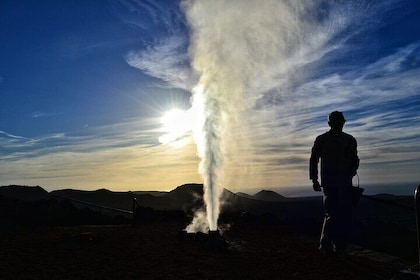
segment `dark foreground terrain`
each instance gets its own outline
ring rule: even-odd
[[[117,193],[106,190],[88,191],[63,190],[49,193],[40,187],[10,186],[0,187],[0,279],[221,279],[420,279],[400,275],[399,271],[415,266],[418,262],[414,204],[413,197],[407,196],[380,195],[363,197],[355,209],[351,245],[347,255],[328,257],[321,254],[317,248],[323,213],[321,197],[297,198],[286,198],[271,191],[263,191],[253,196],[224,192],[223,201],[219,222],[223,238],[214,238],[201,234],[186,234],[183,230],[191,220],[195,209],[203,209],[202,184],[186,184],[166,193],[153,193],[133,192]]]
[[[333,257],[327,257],[318,252],[314,241],[295,234],[285,227],[254,224],[249,224],[229,229],[223,233],[226,243],[226,248],[219,242],[213,242],[195,235],[182,234],[183,224],[169,220],[165,220],[136,226],[58,227],[44,227],[20,229],[12,233],[2,233],[0,240],[0,279],[186,279],[393,279],[397,271],[405,265],[396,260],[372,260],[363,256],[354,256],[348,255]]]

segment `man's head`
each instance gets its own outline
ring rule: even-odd
[[[341,130],[343,126],[346,121],[342,112],[336,111],[332,111],[328,116],[328,122],[329,126],[333,129],[339,129]]]

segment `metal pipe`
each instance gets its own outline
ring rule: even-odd
[[[99,205],[92,203],[75,199],[65,197],[57,195],[50,195],[50,197],[53,197],[65,200],[70,201],[77,203],[94,207],[98,208],[100,211],[101,213],[103,209],[121,213],[132,214],[132,211],[121,209],[119,209],[111,207]]]
[[[415,193],[415,200],[416,218],[417,232],[418,250],[419,264],[420,262],[420,212],[420,185],[416,188]]]

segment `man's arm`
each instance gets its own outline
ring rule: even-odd
[[[359,159],[357,149],[357,142],[355,138],[354,141],[354,145],[352,159],[353,157],[352,168],[352,174],[354,177],[357,173],[357,172],[359,165],[360,160]]]
[[[320,156],[320,151],[319,142],[318,138],[317,138],[314,143],[314,144],[312,148],[311,155],[309,163],[309,177],[312,181],[313,183],[313,187],[314,191],[321,191],[321,187],[318,180],[318,164]]]

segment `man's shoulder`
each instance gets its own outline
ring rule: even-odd
[[[337,135],[335,135],[335,136],[328,131],[322,134],[317,136],[315,141],[321,141],[319,142],[326,141],[328,139],[332,138],[332,139],[337,137]],[[343,132],[341,132],[341,136],[339,136],[349,140],[354,141],[356,141],[356,139],[351,135],[347,133]]]
[[[342,133],[343,137],[345,137],[354,141],[356,141],[356,139],[351,135],[347,133],[343,132]]]
[[[325,139],[329,137],[329,132],[325,132],[325,133],[318,135],[316,138],[317,141],[323,141],[321,140]]]

